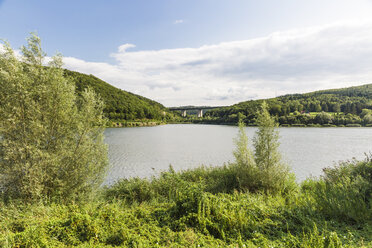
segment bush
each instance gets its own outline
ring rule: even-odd
[[[107,148],[103,141],[103,129],[105,122],[103,115],[104,104],[92,90],[85,90],[79,97],[75,93],[75,87],[73,82],[63,76],[62,59],[59,55],[54,57],[48,67],[43,66],[44,53],[41,49],[40,40],[37,36],[33,35],[28,40],[28,47],[22,47],[22,62],[18,59],[9,45],[5,44],[5,52],[0,53],[0,137],[0,187],[4,192],[6,197],[19,198],[26,201],[43,200],[75,200],[82,196],[86,196],[100,185],[103,180],[108,163],[107,154]]]
[[[151,183],[148,179],[132,178],[130,179],[123,179],[119,181],[110,187],[106,187],[104,191],[105,197],[110,200],[115,199],[120,199],[125,200],[130,203],[137,202],[149,201],[157,195]]]
[[[186,181],[190,182],[199,182],[204,188],[206,192],[215,193],[213,194],[220,193],[231,193],[235,191],[240,189],[239,185],[239,181],[237,177],[237,171],[235,170],[235,166],[228,164],[230,165],[226,165],[218,167],[209,167],[203,166],[196,168],[183,171],[179,173],[180,178]]]
[[[329,217],[337,218],[341,220],[347,220],[360,223],[363,223],[372,219],[372,159],[369,155],[365,161],[355,161],[342,163],[337,167],[324,169],[324,177],[316,183],[315,192],[314,192],[317,205],[320,210]]]

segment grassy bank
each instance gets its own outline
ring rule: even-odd
[[[153,126],[162,125],[166,124],[166,122],[155,120],[141,120],[133,121],[119,120],[115,120],[113,121],[109,121],[108,123],[108,127],[136,127]]]
[[[117,246],[128,247],[372,247],[372,217],[371,204],[372,182],[372,160],[368,158],[364,161],[341,164],[336,168],[328,168],[321,179],[309,179],[300,185],[291,184],[287,190],[275,194],[265,193],[259,190],[250,192],[242,185],[238,175],[244,174],[239,166],[232,164],[221,167],[202,167],[177,173],[171,169],[156,178],[148,179],[135,178],[122,180],[100,192],[94,200],[70,204],[39,204],[27,205],[16,202],[2,203],[0,214],[0,247],[113,247]]]

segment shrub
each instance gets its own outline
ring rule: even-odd
[[[365,161],[354,161],[341,163],[338,167],[324,169],[324,177],[316,183],[315,192],[315,196],[316,202],[320,210],[329,217],[337,218],[341,220],[346,220],[363,223],[372,219],[372,157],[368,155]]]
[[[106,187],[104,193],[106,198],[111,200],[114,199],[121,199],[125,200],[130,203],[148,201],[152,199],[156,194],[155,190],[148,179],[132,178],[130,179],[123,179],[119,181],[110,187]]]
[[[217,167],[209,167],[203,166],[196,168],[183,171],[179,173],[180,178],[186,181],[190,182],[198,182],[203,184],[206,192],[215,193],[231,193],[235,190],[239,190],[239,180],[238,182],[236,167],[231,165],[225,165]]]
[[[75,87],[72,81],[63,77],[62,60],[61,56],[55,56],[51,61],[48,67],[43,66],[44,53],[41,49],[40,40],[35,34],[28,39],[28,47],[22,47],[22,62],[18,59],[9,45],[5,44],[5,52],[0,53],[0,136],[0,186],[8,197],[20,198],[29,201],[42,199],[65,200],[76,199],[83,195],[87,195],[100,185],[105,175],[105,170],[108,164],[107,155],[107,148],[103,141],[103,127],[105,123],[103,116],[103,103],[93,91],[85,90],[79,97],[75,93]]]

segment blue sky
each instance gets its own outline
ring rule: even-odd
[[[66,56],[65,66],[70,69],[93,74],[120,88],[157,100],[168,106],[190,104],[223,105],[251,99],[270,97],[280,94],[308,91],[331,87],[340,87],[371,82],[372,78],[366,71],[372,64],[369,58],[371,47],[370,42],[372,4],[371,0],[302,0],[148,0],[126,1],[112,0],[102,1],[70,0],[60,1],[34,0],[0,0],[0,37],[8,40],[15,49],[24,44],[29,32],[36,31],[42,39],[44,49],[51,56],[57,51]],[[344,51],[350,51],[346,57]]]

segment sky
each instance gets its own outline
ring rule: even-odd
[[[119,88],[153,99],[167,106],[202,105],[214,106],[231,105],[245,100],[268,98],[285,94],[308,92],[322,89],[337,88],[372,83],[372,0],[228,0],[95,0],[61,1],[39,0],[0,0],[0,38],[7,40],[15,50],[24,45],[30,32],[36,32],[41,37],[43,48],[50,57],[60,51],[64,56],[64,68],[94,75]]]

